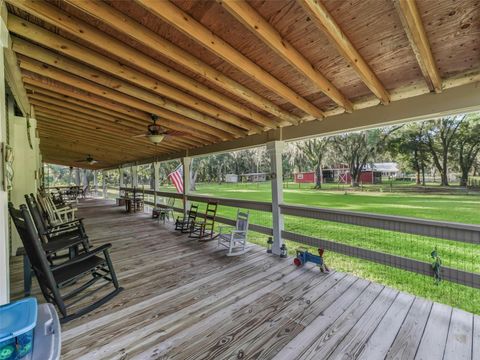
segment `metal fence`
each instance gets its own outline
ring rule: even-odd
[[[405,217],[320,208],[308,206],[284,204],[279,207],[285,219],[281,238],[356,258],[423,275],[433,276],[432,264],[429,258],[430,252],[436,248],[443,257],[441,276],[445,280],[480,290],[480,226],[460,223],[436,221]],[[272,235],[271,219],[272,203],[196,195],[187,195],[188,201],[203,203],[211,201],[217,202],[224,211],[219,211],[218,222],[230,225],[234,224],[235,208],[249,209],[251,213],[250,230],[263,235]],[[162,199],[176,198],[175,211],[183,212],[182,194],[149,190],[144,190],[144,194],[156,196],[158,207],[166,206]],[[154,206],[153,201],[145,201],[149,205]],[[120,190],[133,191],[131,187]]]

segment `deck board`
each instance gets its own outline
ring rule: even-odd
[[[471,314],[423,299],[347,274],[333,271],[329,274],[323,274],[311,264],[298,269],[288,260],[282,260],[265,253],[264,249],[257,246],[241,257],[225,257],[225,250],[217,250],[215,242],[201,243],[174,232],[171,226],[154,221],[146,214],[124,214],[121,208],[102,200],[86,199],[79,207],[92,243],[96,246],[106,243],[112,243],[111,255],[121,286],[126,289],[111,301],[92,312],[62,326],[62,359],[230,359],[234,358],[287,360],[300,359],[410,359],[449,358],[479,359],[480,319]],[[22,259],[15,257],[11,261],[12,297],[21,297],[23,289]],[[35,284],[33,294],[40,294]],[[85,298],[79,305],[90,300]],[[103,294],[98,292],[95,299]]]

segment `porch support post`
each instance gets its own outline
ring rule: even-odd
[[[105,199],[107,199],[107,190],[106,175],[106,171],[102,171],[102,181],[103,197]]]
[[[153,163],[154,187],[154,207],[158,206],[157,205],[157,191],[159,191],[160,185],[159,187],[160,182],[159,169],[159,163],[155,161]]]
[[[135,165],[132,165],[131,169],[132,179],[132,186],[133,188],[137,188],[138,186],[138,167],[135,162]]]
[[[94,186],[95,198],[98,194],[98,183],[97,174],[97,170],[93,170],[93,178]]]
[[[281,214],[279,205],[283,203],[283,179],[282,156],[282,152],[284,145],[284,141],[275,141],[267,143],[266,147],[270,157],[271,165],[271,181],[272,203],[272,218],[273,238],[272,253],[276,255],[280,255],[280,249],[283,243],[281,233],[284,228],[283,215]]]
[[[189,208],[188,194],[190,189],[190,170],[192,159],[191,157],[183,157],[182,159],[183,171],[183,200],[184,214],[186,214]]]
[[[119,172],[119,192],[122,187],[124,187],[124,174],[122,166],[119,166],[118,170]]]
[[[9,302],[10,294],[9,275],[9,232],[8,197],[8,193],[4,186],[3,181],[0,181],[0,306]],[[7,125],[6,112],[5,110],[7,105],[5,99],[4,49],[8,47],[8,31],[5,24],[6,8],[3,0],[0,0],[0,12],[2,15],[0,18],[0,101],[0,146],[6,143]],[[3,169],[0,166],[0,179],[4,179]]]

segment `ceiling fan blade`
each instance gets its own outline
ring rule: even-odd
[[[188,136],[189,134],[185,132],[173,130],[169,131],[168,132],[167,130],[166,135],[171,136]]]
[[[146,137],[150,134],[138,134],[140,135],[135,135],[131,137],[133,138]]]

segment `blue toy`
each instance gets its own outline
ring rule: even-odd
[[[322,273],[327,273],[331,270],[325,265],[323,257],[324,249],[319,248],[318,251],[319,255],[314,255],[308,252],[308,250],[304,248],[298,248],[296,251],[296,256],[294,260],[294,264],[299,267],[299,266],[303,266],[306,262],[312,262],[318,265]]]

